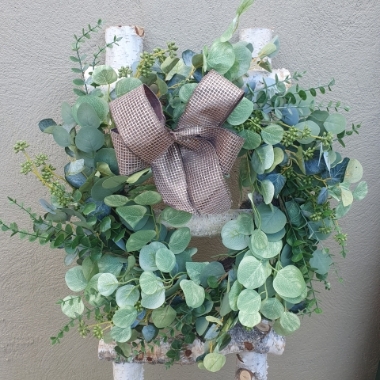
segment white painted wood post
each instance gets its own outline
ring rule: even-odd
[[[267,380],[267,354],[271,353],[279,355],[283,353],[285,345],[285,339],[274,332],[264,321],[260,326],[249,332],[238,326],[231,330],[231,343],[221,352],[225,354],[237,353],[237,363],[235,375],[235,380]],[[135,26],[113,26],[106,29],[105,35],[106,43],[113,42],[114,36],[123,38],[113,48],[106,51],[106,64],[112,67],[117,71],[124,66],[134,67],[138,62],[143,48],[142,42],[144,34],[143,29]],[[99,359],[113,360],[113,372],[114,380],[144,380],[144,373],[143,363],[165,363],[166,353],[170,348],[170,344],[163,343],[159,346],[154,346],[154,352],[147,352],[143,355],[135,358],[131,358],[131,362],[125,363],[118,363],[114,361],[117,356],[113,345],[108,345],[100,340],[98,352]],[[219,215],[193,216],[188,225],[191,230],[192,236],[212,236],[220,234],[221,229],[227,221],[236,218],[239,213],[252,212],[249,210],[230,210],[229,212]],[[257,57],[258,53],[265,44],[269,42],[272,37],[271,29],[255,28],[242,30],[239,39],[254,44],[253,58]],[[196,358],[204,352],[204,343],[197,339],[184,349],[179,364],[194,364]],[[254,75],[257,79],[257,85],[261,84],[264,77],[274,77],[277,72],[280,80],[290,73],[286,69],[275,70],[271,75],[260,68],[256,67],[249,72],[250,76]]]

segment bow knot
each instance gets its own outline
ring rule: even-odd
[[[243,96],[243,91],[214,71],[210,71],[197,86],[182,115],[175,130],[168,129],[165,125],[165,119],[160,101],[148,87],[143,85],[110,103],[110,110],[117,129],[111,132],[121,174],[128,175],[151,166],[156,186],[165,203],[175,208],[193,213],[208,214],[221,213],[228,210],[231,204],[229,191],[223,176],[228,174],[244,142],[242,138],[221,126]]]

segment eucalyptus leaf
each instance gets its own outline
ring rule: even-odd
[[[363,168],[359,161],[356,159],[350,159],[346,168],[344,176],[344,181],[350,183],[354,183],[359,182],[363,175]]]
[[[241,324],[249,328],[252,328],[257,325],[261,322],[261,316],[259,312],[249,312],[239,311],[238,318]]]
[[[274,161],[274,153],[273,146],[271,145],[262,145],[256,149],[255,150],[252,156],[251,163],[253,170],[258,174],[263,174],[267,168],[268,170],[272,165]]]
[[[266,204],[260,204],[257,208],[261,220],[260,227],[262,231],[268,234],[272,234],[277,232],[284,228],[287,221],[285,214],[278,208],[274,206],[264,205]],[[259,223],[258,218],[256,217],[254,222],[258,225]]]
[[[166,207],[162,212],[160,216],[160,219],[164,221],[171,226],[176,228],[181,227],[185,225],[189,222],[192,217],[192,214],[184,211],[177,210],[173,208],[169,207]]]
[[[140,297],[140,293],[137,287],[137,286],[127,284],[123,286],[118,288],[116,292],[116,301],[117,305],[121,308],[124,308],[128,306],[134,306],[139,299]]]
[[[336,113],[337,114],[330,114],[326,119],[323,124],[324,128],[329,132],[333,134],[338,134],[344,131],[346,126],[346,120],[344,116],[340,114]]]
[[[157,242],[153,242],[151,243],[143,246],[140,251],[139,256],[139,264],[141,268],[145,271],[154,271],[158,270],[158,268],[156,262],[156,254],[159,249],[167,248],[166,247],[163,243]]]
[[[162,201],[162,197],[161,196],[158,192],[154,191],[144,191],[136,197],[134,198],[134,202],[140,205],[152,205],[160,203]]]
[[[97,128],[101,125],[101,121],[93,107],[88,103],[81,103],[77,110],[77,116],[78,124],[82,127]]]
[[[180,284],[180,286],[184,293],[185,299],[187,305],[192,308],[196,308],[202,305],[204,301],[205,297],[205,293],[204,288],[196,284],[194,281],[190,280],[182,280]]]
[[[261,136],[264,142],[270,145],[274,145],[280,143],[283,137],[284,133],[284,129],[280,126],[276,124],[271,124],[261,130]]]
[[[184,103],[187,103],[190,99],[192,95],[198,84],[196,83],[188,83],[181,86],[181,87],[179,91],[179,96],[180,100]]]
[[[234,109],[227,119],[227,122],[231,125],[238,125],[242,124],[249,118],[253,111],[253,102],[244,97],[238,104]]]
[[[261,182],[261,194],[263,195],[263,199],[265,204],[270,204],[272,201],[274,196],[275,190],[273,183],[269,180],[266,179]]]
[[[165,247],[166,248],[161,248],[156,252],[156,256],[155,259],[157,267],[161,272],[168,273],[173,269],[176,263],[176,258],[173,252]]]
[[[203,364],[206,369],[211,372],[216,372],[220,370],[225,364],[226,360],[226,356],[225,355],[213,352],[214,353],[209,353],[205,356],[203,360]]]
[[[259,147],[261,143],[261,136],[257,133],[250,130],[244,130],[239,133],[239,134],[245,141],[243,147],[244,149],[251,150],[255,149]]]
[[[356,200],[361,200],[365,198],[368,192],[368,186],[366,182],[365,181],[361,181],[356,187],[353,192],[353,198]]]
[[[77,292],[81,291],[85,289],[88,283],[88,282],[84,276],[81,266],[76,266],[72,268],[71,268],[66,272],[65,276],[65,280],[67,285],[69,289],[75,292]]]
[[[154,340],[157,336],[159,331],[154,325],[150,324],[149,325],[143,326],[142,331],[141,331],[143,335],[144,340],[148,343]]]
[[[225,275],[225,271],[223,266],[220,262],[216,261],[207,264],[202,270],[200,274],[200,279],[201,285],[205,288],[209,287],[208,286],[208,280],[211,276],[218,280],[221,276]]]
[[[170,250],[175,254],[177,254],[183,252],[186,248],[190,242],[191,238],[190,228],[186,227],[181,227],[174,231],[172,235],[170,237],[168,245]]]
[[[67,147],[73,144],[73,140],[69,133],[68,133],[66,129],[61,126],[55,125],[56,126],[49,127],[53,136],[54,139],[57,144],[62,147]]]
[[[63,299],[63,301],[61,304],[61,309],[64,314],[70,318],[75,318],[79,315],[82,315],[84,310],[84,305],[82,300],[81,297],[75,296],[68,296]]]
[[[252,256],[247,256],[243,258],[238,267],[237,276],[238,280],[242,285],[248,289],[255,289],[259,287],[265,283],[267,277],[266,275],[266,271],[265,267],[263,263]]]
[[[284,307],[280,301],[276,298],[269,298],[263,301],[262,301],[260,309],[261,314],[266,318],[270,320],[275,320],[279,318],[281,318],[280,317],[284,311]]]
[[[250,289],[245,289],[239,294],[237,302],[237,306],[239,310],[245,312],[249,313],[258,312],[260,308],[261,304],[261,298],[259,294],[254,290]]]
[[[158,277],[152,272],[144,271],[141,275],[139,281],[140,286],[143,293],[149,295],[156,293],[162,289],[163,285],[162,280]]]
[[[96,129],[91,127],[82,127],[77,134],[75,139],[75,143],[78,148],[82,151],[87,153],[94,152],[101,148],[104,144],[105,140],[103,133]]]
[[[95,67],[94,72],[93,70],[92,78],[95,83],[99,85],[108,85],[113,83],[116,82],[117,78],[117,74],[115,70],[110,66],[106,65],[100,65]]]
[[[273,282],[273,286],[276,291],[280,296],[291,297],[297,297],[302,294],[302,293],[306,287],[305,281],[301,272],[298,268],[293,265],[289,265],[284,268],[279,270]]]
[[[124,206],[129,200],[128,198],[122,195],[109,195],[104,198],[104,203],[109,206],[117,208],[118,207]]]
[[[142,82],[137,78],[131,77],[127,77],[129,78],[121,78],[116,84],[115,88],[115,92],[117,97],[121,97],[123,95],[142,85]]]
[[[124,220],[133,228],[135,228],[138,223],[142,220],[147,212],[147,211],[146,207],[138,205],[134,205],[130,206],[125,206],[117,207],[116,210],[117,214]]]
[[[323,250],[317,250],[313,252],[313,256],[310,260],[310,265],[314,270],[317,273],[322,275],[327,274],[332,263],[333,262],[330,256]]]
[[[177,314],[177,312],[169,305],[166,306],[161,308],[155,309],[152,313],[152,320],[154,324],[157,328],[164,328],[170,326],[175,319]]]
[[[273,258],[279,255],[280,255],[283,244],[281,239],[278,241],[268,241],[268,245],[263,249],[255,249],[253,245],[251,247],[252,253],[257,257],[261,259],[268,259]]]
[[[311,131],[311,135],[310,137],[300,138],[296,138],[298,139],[296,140],[302,144],[308,144],[314,141],[315,139],[316,138],[312,136],[318,136],[320,133],[320,127],[314,122],[310,120],[309,120],[302,122],[295,125],[294,127],[297,129],[301,132],[302,132],[307,128]]]
[[[214,42],[207,54],[207,70],[213,69],[217,71],[221,75],[225,74],[233,65],[235,61],[235,56],[234,51],[232,45],[228,42],[220,42],[216,41],[218,42]]]
[[[186,262],[186,270],[190,279],[199,285],[201,281],[201,277],[200,277],[203,270],[208,264],[208,262]]]
[[[137,310],[132,306],[127,306],[124,308],[120,309],[116,311],[112,319],[113,324],[121,328],[126,328],[132,325],[135,320],[137,316]]]
[[[109,273],[102,273],[98,278],[98,283],[97,285],[99,293],[104,296],[109,296],[118,288],[119,284],[117,279],[113,274]]]
[[[141,297],[141,305],[146,308],[149,309],[156,309],[160,307],[165,301],[165,289],[163,288],[154,293],[155,294],[149,294],[149,295],[142,292]]]
[[[222,240],[223,245],[230,249],[237,250],[242,250],[248,246],[248,239],[249,239],[247,235],[241,232],[239,222],[236,220],[231,220],[224,225],[221,232]]]
[[[113,326],[111,329],[111,336],[114,341],[119,342],[126,342],[130,339],[132,335],[132,331],[130,327],[122,328],[121,328],[117,326]]]

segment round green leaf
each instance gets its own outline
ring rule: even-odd
[[[240,322],[242,325],[247,327],[252,328],[261,322],[261,316],[259,312],[247,312],[239,311],[238,318]]]
[[[258,229],[253,231],[251,237],[251,247],[255,252],[263,250],[267,248],[268,246],[268,240],[267,236],[263,231]]]
[[[101,121],[105,121],[108,115],[109,111],[109,107],[107,102],[103,99],[98,97],[98,96],[89,95],[86,95],[78,97],[76,102],[72,109],[72,113],[75,120],[79,125],[78,115],[77,115],[79,107],[83,104],[85,103],[91,106],[93,110],[95,110],[96,113],[98,117]]]
[[[261,183],[261,194],[263,195],[263,199],[265,204],[270,204],[272,201],[274,196],[275,190],[275,188],[273,184],[270,180],[263,180]]]
[[[237,305],[237,301],[239,296],[243,289],[243,286],[237,281],[235,281],[232,286],[229,293],[228,292],[229,304],[232,310],[237,311],[239,310]]]
[[[112,207],[120,207],[125,205],[129,200],[128,198],[122,195],[109,195],[111,196],[106,196],[104,199],[104,203],[109,206]]]
[[[161,308],[155,309],[152,313],[152,320],[154,324],[157,328],[164,328],[170,326],[171,324],[175,319],[177,312],[169,305],[166,306]]]
[[[93,72],[92,77],[92,78],[95,83],[99,85],[106,85],[114,83],[117,79],[118,78],[117,74],[114,69],[110,66],[106,65],[100,65],[96,67],[95,68]]]
[[[124,206],[116,208],[116,211],[119,216],[123,219],[134,229],[137,225],[144,217],[147,212],[147,208],[143,206],[137,205],[134,205],[130,206]]]
[[[307,121],[299,123],[294,126],[297,129],[301,132],[303,132],[305,128],[306,128],[310,129],[311,133],[312,136],[301,139],[296,140],[302,144],[308,144],[315,140],[315,137],[311,137],[314,136],[318,136],[320,132],[320,127],[314,122],[310,120],[307,120]]]
[[[56,125],[51,127],[51,132],[55,141],[59,146],[63,147],[67,147],[73,144],[72,138],[66,129],[61,126]]]
[[[184,85],[180,87],[179,96],[180,100],[184,103],[187,103],[191,97],[194,91],[198,84],[196,83],[187,83],[189,84],[184,84]]]
[[[112,322],[117,326],[121,328],[125,328],[131,326],[135,320],[137,316],[137,310],[132,306],[126,306],[125,308],[117,310],[114,315],[112,319]]]
[[[275,320],[279,318],[281,318],[280,317],[284,311],[284,307],[280,301],[276,298],[270,298],[263,301],[262,301],[260,309],[261,314],[266,318],[270,320]]]
[[[150,295],[143,293],[141,295],[141,305],[146,308],[149,309],[156,309],[160,307],[165,301],[165,289],[163,288],[157,292],[153,294],[148,294]]]
[[[142,332],[144,340],[149,343],[150,342],[157,337],[157,336],[159,332],[158,328],[151,324],[150,324],[143,327],[141,332]]]
[[[170,250],[175,254],[177,254],[183,252],[186,248],[190,242],[191,238],[190,228],[186,227],[181,227],[173,232],[173,233],[170,237],[168,245]]]
[[[238,125],[242,124],[249,118],[253,111],[253,102],[244,97],[238,104],[232,112],[227,119],[227,122],[231,125]]]
[[[274,206],[270,205],[260,204],[257,208],[257,210],[260,215],[261,220],[261,224],[256,216],[255,221],[256,225],[260,225],[262,231],[268,234],[273,234],[278,232],[283,229],[287,221],[285,214],[278,208]]]
[[[267,278],[266,271],[265,267],[263,263],[252,256],[247,256],[240,262],[237,273],[237,278],[240,283],[248,289],[255,289],[264,284]]]
[[[310,260],[310,266],[314,269],[316,273],[323,275],[328,273],[330,266],[333,262],[330,256],[323,250],[318,250],[314,251],[313,256]]]
[[[238,250],[242,250],[248,246],[248,236],[242,233],[240,229],[240,223],[236,220],[231,220],[224,225],[221,232],[222,240],[223,245],[229,249]]]
[[[81,291],[85,289],[88,283],[84,276],[81,266],[76,266],[72,268],[71,268],[66,272],[65,276],[65,280],[67,285],[69,289],[75,292],[77,292]]]
[[[251,247],[252,253],[259,258],[268,259],[272,258],[280,254],[283,244],[281,240],[273,242],[269,241],[268,240],[268,244],[266,248],[259,250],[258,250],[252,246]]]
[[[75,139],[75,143],[78,149],[82,150],[81,151],[89,153],[94,152],[101,148],[104,144],[105,140],[104,134],[95,128],[87,127],[82,127],[77,134]]]
[[[156,264],[156,254],[159,249],[166,248],[166,247],[163,243],[157,242],[153,242],[149,244],[142,247],[139,256],[139,263],[141,268],[145,271],[154,271],[158,270],[158,268]]]
[[[132,331],[130,327],[122,328],[121,328],[117,326],[113,326],[111,329],[111,330],[110,334],[113,340],[117,342],[124,342],[128,341],[131,337],[132,335]]]
[[[200,284],[201,280],[200,276],[203,270],[208,264],[208,262],[186,262],[186,269],[187,273],[191,280],[193,280],[196,284]]]
[[[125,285],[117,289],[116,294],[116,301],[117,305],[121,308],[124,308],[128,306],[134,306],[139,299],[140,297],[140,293],[137,287],[133,285]]]
[[[106,163],[114,174],[119,174],[119,171],[118,164],[116,156],[115,149],[111,148],[103,148],[96,152],[94,159],[94,163]]]
[[[323,124],[324,128],[329,132],[337,135],[338,134],[344,131],[346,126],[346,120],[344,116],[340,114],[330,114],[326,119]]]
[[[282,139],[284,134],[284,131],[282,127],[276,124],[270,124],[270,125],[262,129],[261,134],[261,136],[264,142],[270,145],[275,145],[281,142]]]
[[[289,265],[284,268],[278,271],[276,276],[273,282],[273,286],[277,293],[281,296],[294,298],[300,296],[304,290],[306,286],[303,276],[301,272],[298,268],[293,265]]]
[[[162,199],[161,195],[157,192],[153,191],[145,191],[134,198],[134,202],[140,205],[152,205],[160,203]]]
[[[173,252],[168,249],[166,247],[159,249],[156,254],[155,261],[158,268],[161,272],[168,273],[173,269],[176,263],[176,258]]]
[[[111,273],[115,275],[115,276],[119,276],[119,275],[124,264],[128,262],[126,258],[118,256],[113,256],[108,254],[104,254],[100,259],[97,264],[98,266],[99,272],[104,273]]]
[[[259,311],[261,304],[261,298],[259,294],[254,290],[249,289],[245,289],[239,294],[237,302],[237,306],[239,310],[247,313],[251,313]]]
[[[138,231],[130,235],[129,239],[127,241],[126,246],[127,252],[138,251],[145,245],[151,241],[156,236],[156,232],[153,230],[141,230],[143,231]]]
[[[271,145],[262,145],[256,149],[255,150],[252,156],[251,163],[253,170],[258,174],[262,174],[268,169],[271,167],[274,161],[274,153],[273,146]]]
[[[82,314],[84,310],[84,305],[82,301],[81,297],[75,296],[68,296],[63,299],[64,302],[61,305],[61,309],[64,314],[70,318],[75,318],[79,315],[83,315]]]
[[[186,303],[189,307],[194,308],[200,307],[203,303],[205,298],[205,293],[204,288],[196,284],[194,281],[190,280],[183,280],[180,282],[180,286],[184,293]]]
[[[130,77],[128,78],[122,78],[116,83],[115,90],[116,96],[119,97],[125,94],[142,85],[142,83],[138,78]]]
[[[205,266],[200,274],[200,278],[201,284],[205,289],[208,285],[208,279],[209,277],[213,277],[218,280],[221,276],[225,275],[225,271],[223,266],[220,262],[214,261]]]
[[[361,181],[356,187],[353,192],[353,198],[357,200],[361,200],[365,198],[368,192],[368,186],[366,182],[365,181]]]
[[[218,41],[213,44],[208,52],[207,57],[207,70],[214,69],[219,73],[223,75],[232,67],[235,61],[235,56],[232,45],[228,42],[220,42]]]
[[[174,209],[170,207],[166,207],[162,212],[160,216],[160,219],[164,221],[168,224],[173,227],[181,227],[189,222],[192,217],[192,214],[187,212]]]
[[[141,288],[141,291],[148,295],[154,294],[155,293],[159,291],[163,288],[163,284],[161,280],[153,273],[152,272],[144,271],[141,275],[139,279],[139,283]]]
[[[78,124],[82,127],[97,128],[101,125],[101,121],[93,107],[88,103],[81,103],[77,110],[77,116]]]
[[[304,300],[307,296],[307,287],[305,287],[300,296],[296,297],[288,297],[282,296],[281,298],[288,302],[289,303],[294,305],[299,303]]]
[[[279,320],[279,322],[281,326],[287,334],[289,334],[297,330],[300,326],[300,321],[298,316],[293,313],[289,312],[284,312],[281,316]]]
[[[344,181],[350,183],[354,183],[359,182],[363,175],[363,168],[359,161],[356,159],[350,159],[347,166],[344,177]]]
[[[225,364],[227,358],[223,355],[218,353],[213,352],[215,353],[209,353],[205,356],[203,360],[203,364],[206,369],[211,372],[216,372],[220,370]]]
[[[251,235],[251,234],[254,229],[253,219],[253,215],[251,213],[247,214],[246,213],[243,213],[239,214],[236,220],[239,226],[240,232],[245,235]]]
[[[100,294],[104,296],[108,296],[112,294],[117,288],[119,285],[117,278],[112,274],[110,273],[103,273],[99,276],[98,281],[98,290]]]
[[[250,130],[244,130],[239,133],[239,134],[245,141],[243,147],[244,149],[251,150],[255,149],[259,147],[261,143],[261,138],[259,134]]]

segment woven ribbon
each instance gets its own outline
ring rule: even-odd
[[[168,129],[165,125],[165,120],[160,102],[148,86],[142,85],[110,103],[110,110],[117,129],[112,131],[111,135],[120,169],[120,174],[127,175],[151,166],[156,186],[165,203],[177,209],[197,214],[209,214],[222,213],[231,208],[230,193],[224,178],[229,172],[244,142],[242,138],[232,132],[220,127],[236,106],[243,96],[243,91],[214,71],[210,71],[197,86],[182,115],[175,130]]]

